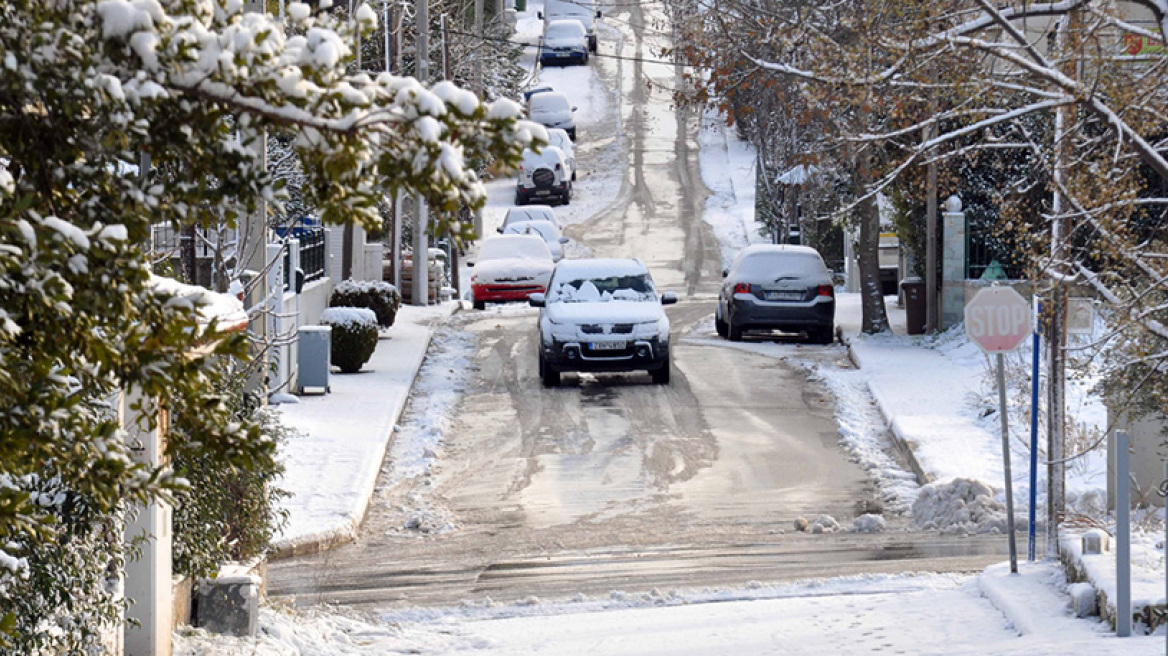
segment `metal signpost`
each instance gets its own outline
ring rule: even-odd
[[[1030,332],[1030,306],[1022,296],[1010,287],[996,286],[980,290],[965,307],[964,320],[967,336],[986,353],[996,355],[1004,468],[1005,472],[1005,493],[1007,505],[1007,528],[1009,535],[1011,573],[1017,573],[1017,554],[1014,521],[1013,497],[1004,362],[1004,353],[1014,351]]]
[[[1116,459],[1116,490],[1115,499],[1116,521],[1116,637],[1130,637],[1132,630],[1131,567],[1131,526],[1130,522],[1131,506],[1130,460],[1130,441],[1128,432],[1124,430],[1116,430],[1114,434]]]
[[[1036,295],[1034,304],[1033,349],[1032,357],[1031,422],[1029,496],[1028,561],[1033,562],[1036,558],[1036,525],[1038,430],[1039,406],[1041,319],[1041,302]]]

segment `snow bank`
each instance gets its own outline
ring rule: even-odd
[[[995,499],[994,489],[981,481],[959,478],[943,483],[932,483],[922,487],[912,508],[915,521],[919,527],[955,533],[1004,533],[1007,527],[1005,507]]]

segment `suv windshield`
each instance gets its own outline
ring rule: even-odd
[[[565,113],[570,111],[570,105],[566,96],[559,93],[542,93],[532,97],[531,102],[531,109],[532,113]]]
[[[650,278],[645,274],[628,275],[564,280],[553,280],[551,284],[552,289],[548,297],[548,302],[604,302],[617,300],[622,301],[657,302],[656,291]]]

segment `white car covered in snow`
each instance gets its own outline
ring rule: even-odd
[[[519,206],[511,207],[506,210],[502,225],[496,230],[501,234],[505,231],[508,226],[515,222],[528,221],[548,221],[561,228],[563,227],[557,218],[552,207],[547,205],[534,205]]]
[[[549,91],[532,95],[528,101],[528,111],[530,119],[543,125],[547,128],[559,128],[564,129],[572,140],[576,139],[576,126],[572,114],[578,109],[572,106],[567,96],[563,92]]]
[[[670,323],[662,306],[677,303],[677,296],[670,291],[659,295],[645,265],[637,259],[582,259],[560,261],[549,283],[547,293],[534,293],[529,298],[530,305],[542,308],[539,318],[539,370],[544,387],[556,387],[563,372],[616,372],[644,370],[650,373],[655,383],[666,384],[670,381]]]
[[[551,128],[547,130],[549,141],[549,145],[559,148],[563,152],[568,164],[570,174],[570,178],[573,182],[577,180],[576,151],[575,144],[565,130],[558,128]]]
[[[545,291],[554,266],[552,256],[543,237],[529,234],[514,234],[494,237],[483,242],[475,262],[470,264],[474,269],[471,280],[474,309],[483,310],[487,302],[525,301],[531,293],[541,293]]]
[[[564,245],[568,243],[569,239],[563,235],[559,228],[554,223],[544,220],[537,221],[519,221],[510,223],[504,230],[504,234],[532,234],[540,236],[546,241],[554,262],[559,262],[564,256]]]
[[[554,146],[545,146],[537,153],[529,148],[525,150],[520,161],[516,187],[515,205],[524,205],[534,200],[548,201],[556,200],[565,205],[570,202],[572,187],[568,165],[563,152]]]

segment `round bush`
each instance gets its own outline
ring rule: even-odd
[[[401,304],[401,295],[394,285],[381,281],[360,281],[346,280],[337,285],[330,297],[329,303],[330,307],[354,307],[371,309],[376,315],[378,325],[384,328],[392,327]]]
[[[331,326],[331,364],[338,367],[342,373],[355,373],[369,360],[376,348],[378,341],[378,322],[374,311],[365,308],[343,307],[330,307],[323,312],[320,319],[321,324]]]

